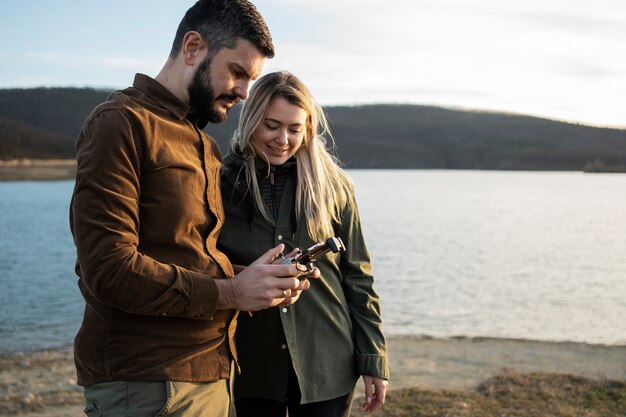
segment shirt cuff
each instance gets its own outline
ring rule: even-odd
[[[389,380],[390,374],[390,367],[389,362],[386,356],[371,354],[361,354],[357,353],[357,368],[360,375],[367,375]]]
[[[235,275],[240,273],[241,272],[245,269],[246,269],[246,266],[233,264],[232,266],[234,271],[234,273]]]
[[[214,278],[205,274],[189,271],[192,276],[191,278],[192,286],[189,308],[189,317],[202,320],[211,320],[217,309],[217,301],[219,296],[219,292]]]

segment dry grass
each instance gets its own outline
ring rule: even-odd
[[[538,373],[524,373],[507,372],[488,379],[474,390],[433,390],[412,388],[390,391],[385,406],[374,415],[378,417],[609,417],[626,417],[626,382],[590,379],[569,375]],[[367,415],[359,409],[360,400],[356,400],[351,416],[356,417]]]
[[[385,406],[373,415],[377,417],[626,417],[626,382],[592,379],[570,375],[546,373],[525,373],[506,371],[489,379],[474,389],[448,390],[444,389],[407,388],[389,391]],[[75,385],[73,365],[71,361],[71,352],[57,352],[51,351],[25,355],[0,355],[0,416],[62,416],[71,415],[82,408],[82,390]],[[360,410],[361,398],[356,398],[351,417],[362,417],[367,415]]]

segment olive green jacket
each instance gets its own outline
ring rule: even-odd
[[[335,234],[344,241],[347,251],[342,254],[327,254],[314,263],[320,270],[322,278],[311,280],[311,286],[294,305],[267,309],[252,315],[240,314],[236,336],[236,344],[242,372],[235,380],[235,395],[241,397],[262,397],[283,401],[285,397],[290,356],[299,381],[303,404],[335,398],[353,391],[358,375],[370,375],[389,379],[389,369],[386,344],[382,331],[379,297],[373,288],[374,280],[370,271],[370,259],[363,237],[356,203],[352,197],[351,203],[344,209],[341,224],[335,225]],[[295,222],[294,207],[296,183],[295,159],[276,169],[276,176],[289,175],[281,200],[276,225],[269,224],[255,208],[249,195],[240,156],[230,153],[224,159],[221,187],[226,220],[217,245],[229,258],[233,264],[248,265],[269,248],[281,243],[286,245],[285,254],[295,247],[305,249],[316,243],[308,235],[305,220]]]

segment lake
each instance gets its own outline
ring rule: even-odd
[[[389,334],[409,334],[439,337],[461,336],[583,342],[626,346],[626,174],[587,174],[571,172],[528,172],[417,170],[349,170],[355,184],[365,235],[373,260],[376,288],[381,296],[385,332]],[[75,251],[69,231],[68,208],[74,181],[30,182],[0,182],[0,352],[69,346],[82,318],[83,302],[76,285],[74,269]]]

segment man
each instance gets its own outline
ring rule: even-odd
[[[235,276],[228,259],[216,249],[216,239],[224,218],[219,188],[220,158],[216,144],[201,131],[208,122],[224,122],[228,109],[239,100],[247,98],[250,82],[260,75],[265,58],[275,55],[270,34],[260,14],[248,0],[201,0],[188,10],[178,29],[169,58],[155,79],[138,73],[131,88],[114,93],[88,117],[77,142],[77,178],[71,205],[70,221],[78,256],[76,269],[86,305],[83,322],[75,341],[75,359],[79,385],[85,386],[87,416],[228,416],[231,359],[236,359],[233,341],[236,309],[251,311],[296,301],[301,291],[309,287],[308,281],[297,278],[301,273],[296,266],[271,264],[284,248],[280,244]]]

